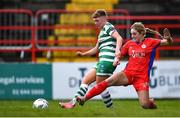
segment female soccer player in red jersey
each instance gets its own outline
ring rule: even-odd
[[[168,29],[164,29],[164,36],[162,40],[150,38],[144,38],[147,30],[141,22],[135,22],[131,27],[131,34],[132,40],[129,41],[122,47],[121,52],[121,56],[129,55],[129,59],[128,63],[123,71],[113,74],[112,76],[96,85],[82,98],[83,97],[78,97],[77,100],[81,106],[84,102],[99,94],[104,91],[107,87],[114,86],[122,86],[133,85],[137,93],[139,100],[141,106],[146,109],[152,109],[157,108],[157,107],[153,99],[150,99],[149,94],[149,76],[150,70],[152,66],[154,58],[154,53],[156,48],[161,45],[168,45],[172,44],[172,39],[171,37]]]

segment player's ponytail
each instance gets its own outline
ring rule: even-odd
[[[131,27],[131,29],[134,29],[138,31],[139,33],[144,35],[144,37],[146,33],[149,33],[160,36],[162,39],[163,37],[159,32],[149,28],[145,28],[144,24],[140,22],[135,22]]]
[[[163,37],[159,32],[149,28],[145,28],[147,34],[148,33],[149,33],[160,36],[162,39]]]

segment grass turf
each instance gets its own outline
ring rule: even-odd
[[[165,100],[156,100],[157,106],[158,104],[158,109],[150,110],[152,109],[142,109],[139,105],[138,100],[114,100],[114,105],[113,109],[108,109],[106,108],[101,100],[96,101],[94,100],[88,101],[83,107],[78,105],[77,106],[76,108],[72,109],[63,109],[58,106],[58,101],[49,101],[49,107],[46,109],[33,109],[32,106],[32,102],[34,101],[26,100],[21,100],[17,101],[13,100],[1,100],[0,103],[0,117],[15,117],[13,116],[20,117],[45,117],[43,116],[50,117],[180,117],[180,101],[179,99],[167,100],[169,99]]]

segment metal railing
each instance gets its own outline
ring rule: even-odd
[[[160,51],[175,51],[179,52],[180,48],[180,36],[178,31],[180,30],[180,26],[179,22],[180,20],[180,16],[133,16],[129,15],[131,16],[123,16],[125,17],[119,16],[113,16],[109,18],[112,20],[126,20],[124,19],[131,21],[131,23],[136,22],[143,22],[143,23],[145,26],[146,27],[154,29],[162,33],[162,30],[165,28],[169,28],[171,31],[173,35],[174,45],[172,46],[164,46],[157,48],[156,53],[155,59],[159,60],[160,58]],[[122,29],[126,28],[129,29],[130,27],[131,26],[116,25],[117,28]],[[158,38],[157,34],[155,37]],[[130,37],[129,35],[128,40]],[[179,45],[175,44],[178,43]],[[176,31],[176,35],[175,33]]]
[[[0,52],[6,52],[4,53],[11,52],[21,52],[20,57],[23,58],[24,56],[24,52],[31,52],[33,58],[35,48],[34,45],[35,32],[32,19],[33,19],[33,15],[32,11],[23,9],[3,9],[1,10],[0,11]],[[34,59],[32,58],[32,60],[36,60]]]
[[[68,51],[70,52],[78,50],[87,50],[91,48],[95,45],[97,39],[96,38],[99,30],[95,27],[90,18],[92,11],[77,11],[55,10],[39,10],[33,15],[32,11],[23,9],[14,9],[12,10],[0,10],[0,53],[15,52],[20,52],[20,57],[23,58],[25,53],[29,53],[32,62],[36,62],[37,56],[38,58],[39,53],[46,52],[46,56],[56,51],[60,52],[63,51]],[[172,32],[175,44],[180,42],[180,36],[177,32],[180,28],[179,20],[180,22],[180,16],[130,16],[126,10],[115,10],[109,13],[109,21],[113,23],[120,33],[124,39],[130,39],[130,33],[129,29],[132,23],[137,21],[144,22],[145,26],[156,30],[162,32],[163,28],[169,28]],[[180,51],[180,45],[175,45],[170,47],[169,46],[165,46],[157,48],[156,53],[156,59],[159,59],[161,50],[176,51]],[[178,34],[173,34],[176,32]]]
[[[56,10],[40,10],[36,13],[35,17],[36,21],[36,31],[37,35],[36,40],[36,46],[39,52],[40,51],[48,51],[47,55],[51,55],[51,52],[56,51],[69,51],[82,50],[86,50],[92,48],[95,44],[98,30],[97,29],[94,25],[91,19],[91,15],[93,11],[76,11]],[[114,10],[109,13],[111,17],[112,16],[127,16],[129,15],[127,11],[125,10]],[[125,25],[129,25],[128,20],[124,20],[123,23]],[[83,35],[85,41],[81,40]],[[50,40],[50,35],[54,39]],[[89,37],[91,38],[86,38]]]

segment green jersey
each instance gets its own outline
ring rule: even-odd
[[[99,61],[115,62],[114,61],[115,55],[116,43],[116,39],[111,36],[111,35],[115,30],[114,26],[111,23],[107,22],[101,30],[98,37],[98,41],[99,53]]]
[[[114,39],[111,35],[115,30],[114,26],[108,22],[107,22],[101,30],[98,37],[98,41],[99,55],[99,61],[96,66],[96,74],[100,76],[108,76],[112,75],[112,74],[114,71],[116,67],[113,66],[113,64],[115,56],[116,43],[116,39]]]

